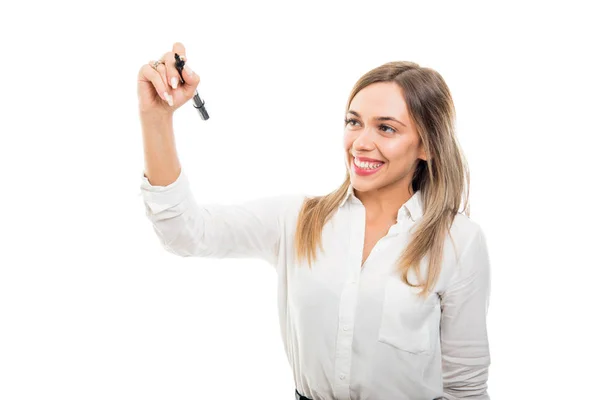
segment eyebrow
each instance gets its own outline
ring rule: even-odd
[[[389,120],[397,122],[406,127],[406,124],[392,117],[386,116],[381,116],[383,117],[378,117],[374,118],[375,120],[380,121],[385,121]],[[351,110],[349,110],[348,113],[355,115],[360,118],[360,114],[358,112]]]

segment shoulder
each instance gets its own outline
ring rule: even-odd
[[[457,214],[451,230],[452,237],[455,238],[457,250],[455,254],[457,263],[455,267],[461,269],[476,271],[473,270],[482,268],[486,269],[489,268],[489,262],[487,240],[482,225],[478,222],[463,214]]]
[[[484,231],[480,223],[463,214],[456,214],[450,230],[450,235],[447,235],[444,245],[443,260],[443,264],[438,289],[442,291],[459,270],[463,268],[470,263],[468,261],[474,258],[480,258],[484,253],[487,257],[487,248],[485,240]]]
[[[450,235],[458,247],[458,253],[459,255],[479,237],[483,237],[484,233],[483,228],[480,223],[463,214],[457,214],[455,217],[450,230]]]

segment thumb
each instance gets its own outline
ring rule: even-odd
[[[198,74],[196,74],[186,62],[183,68],[182,72],[182,76],[185,82],[183,86],[184,91],[186,98],[191,98],[195,93],[196,89],[200,82],[200,78]]]

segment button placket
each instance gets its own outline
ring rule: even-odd
[[[353,331],[358,291],[358,282],[361,272],[360,262],[362,257],[362,243],[364,240],[364,223],[355,223],[349,231],[350,236],[349,243],[353,251],[348,251],[348,271],[350,275],[347,280],[340,297],[339,310],[339,322],[336,343],[334,371],[337,383],[334,387],[335,398],[342,400],[349,400],[349,376],[352,359],[352,349]],[[364,213],[359,213],[364,220]],[[355,229],[362,229],[362,234]],[[355,265],[354,259],[358,260]]]

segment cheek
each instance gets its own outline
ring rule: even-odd
[[[401,140],[395,141],[389,141],[382,143],[379,148],[385,157],[391,161],[406,160],[411,154],[411,148],[405,143]]]
[[[354,141],[354,137],[346,132],[343,137],[343,145],[345,149],[350,149]]]

